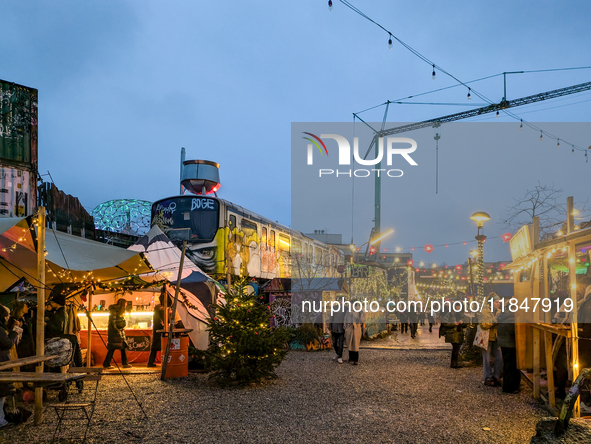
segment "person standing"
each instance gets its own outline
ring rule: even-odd
[[[155,362],[156,357],[158,352],[161,351],[161,341],[162,333],[157,331],[162,331],[164,328],[164,312],[163,297],[166,297],[162,292],[159,297],[159,303],[154,308],[153,320],[152,333],[152,339],[150,355],[148,361],[147,367],[151,368],[156,367]]]
[[[498,343],[501,349],[503,364],[503,377],[502,390],[506,393],[519,393],[521,378],[521,373],[517,367],[516,343],[515,338],[515,313],[508,310],[500,313],[497,318],[498,323],[497,328],[497,335]]]
[[[442,314],[441,323],[439,330],[439,337],[445,336],[445,342],[452,344],[452,350],[450,368],[459,368],[461,367],[458,362],[460,348],[464,340],[464,331],[467,326],[467,322],[463,313],[457,313],[452,309],[448,310]],[[450,300],[450,303],[453,304],[454,300]]]
[[[107,354],[103,363],[103,368],[111,368],[110,364],[114,354],[115,350],[120,350],[123,368],[130,368],[131,366],[128,362],[126,351],[128,347],[124,331],[126,324],[124,317],[125,308],[127,303],[126,299],[120,299],[117,303],[110,306],[109,309],[110,313],[109,316],[108,333]]]
[[[417,334],[418,326],[419,318],[418,320],[419,315],[422,315],[422,313],[418,313],[414,310],[416,310],[416,305],[412,310],[409,305],[407,314],[408,318],[408,321],[410,328],[411,339],[415,339]]]
[[[401,311],[400,313],[399,311],[400,327],[400,333],[403,334],[408,332],[408,316],[406,312],[407,311]]]
[[[331,332],[333,345],[336,355],[333,359],[337,361],[341,365],[343,362],[342,357],[344,346],[345,334],[345,330],[344,325],[346,313],[343,306],[339,311],[333,313],[330,319],[329,328]]]
[[[501,374],[503,369],[503,360],[501,350],[498,343],[497,332],[497,316],[500,306],[500,298],[492,291],[488,297],[479,318],[480,323],[479,325],[481,329],[489,331],[489,340],[487,350],[481,349],[483,360],[484,383],[488,386],[499,386]],[[491,359],[494,359],[494,366],[491,366]],[[491,301],[494,309],[491,312]]]
[[[353,365],[358,365],[359,359],[360,342],[365,330],[365,312],[362,310],[358,312],[350,311],[344,316],[345,338],[348,349],[349,359],[349,363]]]
[[[16,301],[14,304],[11,316],[23,330],[21,339],[16,346],[17,356],[21,358],[33,356],[36,354],[35,343],[33,331],[33,319],[28,315],[29,311],[28,305],[23,301]],[[21,367],[21,371],[35,371],[35,364]]]
[[[10,349],[16,344],[18,335],[17,331],[13,331],[17,323],[14,319],[10,319],[10,312],[8,308],[0,304],[0,363],[10,360]],[[0,384],[0,430],[7,429],[12,427],[15,425],[5,420],[4,407],[5,397],[13,392],[14,388],[12,384]]]

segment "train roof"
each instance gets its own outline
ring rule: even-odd
[[[278,222],[265,217],[258,214],[241,206],[224,199],[218,197],[206,195],[207,196],[193,195],[178,195],[157,200],[153,204],[169,199],[187,197],[191,198],[194,197],[209,198],[214,199],[222,203],[227,207],[232,209],[251,219],[268,224],[272,224],[279,227],[283,230],[293,234],[297,234],[316,243],[326,244],[306,236],[301,232],[293,229]]]

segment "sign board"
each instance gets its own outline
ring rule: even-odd
[[[510,240],[510,246],[512,261],[516,261],[520,258],[527,256],[533,252],[533,225],[523,225],[520,229]]]
[[[191,232],[190,228],[181,228],[177,229],[170,229],[166,230],[166,234],[169,239],[174,242],[175,241],[189,241]]]
[[[351,278],[368,278],[369,276],[369,268],[366,266],[353,266],[351,270]]]

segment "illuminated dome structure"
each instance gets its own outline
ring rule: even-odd
[[[118,199],[105,202],[100,204],[93,209],[90,214],[94,217],[94,223],[96,229],[138,236],[143,236],[149,231],[151,219],[151,202],[133,199]]]

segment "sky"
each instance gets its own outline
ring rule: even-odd
[[[3,4],[0,25],[4,31],[0,46],[0,79],[39,89],[39,173],[50,172],[58,188],[79,198],[88,210],[110,199],[131,198],[152,201],[178,194],[180,149],[185,146],[188,159],[204,159],[220,162],[221,189],[217,195],[289,226],[292,222],[291,182],[292,122],[353,122],[353,114],[385,102],[416,96],[410,101],[463,104],[459,105],[389,105],[388,124],[419,121],[465,110],[467,89],[463,86],[418,97],[421,93],[458,84],[440,71],[432,81],[432,67],[395,42],[389,50],[387,33],[335,0],[332,12],[325,1],[272,2],[118,1],[102,2],[6,0]],[[353,4],[424,56],[465,82],[505,72],[591,66],[590,2],[521,1],[471,2],[356,0]],[[506,232],[496,222],[513,199],[538,183],[552,183],[580,201],[588,198],[589,170],[582,153],[572,154],[565,148],[556,152],[556,141],[545,138],[538,152],[518,147],[497,151],[502,159],[479,185],[481,201],[475,198],[474,172],[493,167],[486,159],[494,153],[475,146],[473,160],[454,158],[454,143],[445,141],[445,125],[440,143],[441,193],[435,196],[433,179],[414,182],[404,192],[417,198],[397,202],[398,215],[389,221],[398,232],[385,246],[437,244],[460,241],[476,233],[469,216],[474,208],[491,209],[497,215],[486,229],[490,237]],[[514,113],[529,122],[591,122],[590,92],[513,109]],[[589,81],[590,69],[507,75],[508,100]],[[476,92],[497,103],[503,96],[503,76],[473,83],[472,103],[483,103]],[[356,239],[368,237],[374,210],[359,206]],[[352,231],[326,219],[311,220],[303,229],[326,228],[349,239]],[[425,260],[460,262],[468,252],[457,249],[425,256]],[[434,169],[433,146],[418,150],[425,173]],[[359,115],[367,121],[382,121],[383,106]],[[491,115],[477,122],[514,122],[511,117]],[[509,252],[492,250],[487,260],[507,260]],[[575,145],[590,146],[591,138],[578,134]],[[535,131],[524,128],[523,137],[540,138]],[[568,133],[558,136],[567,141],[575,137]],[[424,205],[434,208],[425,214]]]

